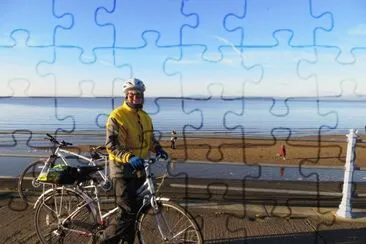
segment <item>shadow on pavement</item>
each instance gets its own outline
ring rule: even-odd
[[[214,240],[205,240],[205,243],[216,243],[249,244],[295,244],[330,244],[337,243],[358,244],[362,244],[366,243],[366,228],[360,228],[358,229],[344,229],[330,230],[315,232],[297,233],[280,235],[270,236],[257,236],[245,238],[246,237],[240,238],[218,239]]]

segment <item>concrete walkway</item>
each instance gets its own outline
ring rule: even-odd
[[[350,221],[346,221],[334,217],[333,212],[335,209],[324,208],[320,209],[309,207],[291,207],[291,209],[285,206],[255,205],[227,204],[223,205],[211,202],[213,203],[189,203],[187,206],[189,210],[194,216],[201,227],[204,238],[206,243],[251,243],[255,244],[264,243],[294,243],[295,240],[297,244],[308,243],[366,243],[366,222],[364,216],[360,216]],[[14,193],[6,192],[0,193],[0,229],[1,243],[38,243],[33,222],[33,209],[24,204]],[[354,209],[356,212],[361,210]]]

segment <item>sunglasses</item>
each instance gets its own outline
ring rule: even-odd
[[[142,93],[140,92],[128,92],[127,96],[128,95],[130,97],[142,97]]]

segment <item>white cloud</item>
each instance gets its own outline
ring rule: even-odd
[[[83,60],[84,58],[85,62],[93,62],[95,59],[93,56],[83,55]]]
[[[221,63],[222,63],[226,65],[235,65],[237,64],[233,61],[235,60],[224,58]]]
[[[366,24],[360,24],[356,26],[355,27],[348,30],[348,34],[350,35],[359,36],[366,36]]]
[[[190,59],[183,59],[181,60],[172,60],[172,62],[176,62],[180,64],[178,65],[184,64],[182,65],[187,64],[197,64],[203,61],[196,59],[198,60]]]
[[[238,50],[232,42],[227,39],[223,38],[219,36],[214,36],[217,40],[221,41],[226,44],[231,46],[236,53],[241,56],[242,54],[242,53],[239,49]]]
[[[103,65],[110,66],[114,67],[112,66],[114,66],[113,63],[109,62],[110,61],[100,60],[99,63]]]

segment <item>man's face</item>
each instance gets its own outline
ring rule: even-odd
[[[133,104],[142,104],[143,100],[143,94],[138,90],[129,90],[127,93],[127,101]]]

